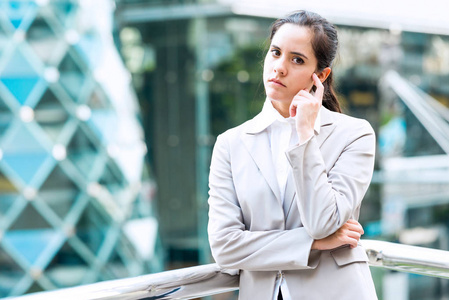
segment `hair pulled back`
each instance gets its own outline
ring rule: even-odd
[[[317,59],[317,71],[321,71],[327,67],[331,67],[337,53],[338,44],[338,40],[336,28],[324,18],[317,14],[312,12],[301,10],[292,13],[283,18],[276,20],[271,27],[270,43],[278,29],[283,25],[289,23],[309,28],[313,34],[312,41],[312,48]],[[331,72],[323,84],[324,88],[323,102],[323,106],[332,111],[341,112],[341,108],[333,87],[333,72]]]

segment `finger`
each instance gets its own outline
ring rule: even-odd
[[[302,103],[309,103],[311,99],[303,96],[298,93],[294,98],[291,103],[289,108],[289,112],[291,117],[294,117],[296,114],[297,109],[301,102]],[[311,95],[310,96],[313,98]]]
[[[357,224],[361,224],[356,220],[352,219],[348,219],[347,223]]]
[[[359,235],[357,238],[357,236],[353,237],[351,237],[353,236],[348,236],[347,239],[349,245],[350,243],[351,248],[354,248],[358,246],[358,243],[360,239]]]
[[[361,235],[361,234],[357,232],[353,231],[349,231],[347,234],[348,237],[354,239],[358,241],[359,239],[360,241]]]
[[[361,234],[364,234],[364,230],[361,224],[357,221],[353,219],[349,219],[346,224],[349,225],[357,226],[357,227],[361,229],[356,231],[361,231]]]
[[[357,240],[353,240],[353,238],[350,243],[351,244],[349,244],[352,249],[356,248],[358,245],[358,244]]]
[[[307,99],[315,100],[315,98],[312,94],[307,91],[308,90],[303,89],[298,92],[297,96],[303,97]]]
[[[321,81],[315,73],[314,72],[312,76],[314,83],[314,84],[317,88],[315,92],[315,97],[321,100],[322,100],[324,93],[324,87]]]
[[[351,231],[357,232],[362,235],[364,234],[364,232],[363,227],[359,224],[348,224],[347,223],[346,228]]]
[[[341,243],[344,245],[348,245],[352,248],[354,248],[358,246],[358,240],[354,238],[347,236],[345,236],[345,237],[341,239]]]

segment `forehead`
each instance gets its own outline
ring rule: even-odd
[[[273,37],[272,42],[270,43],[282,48],[287,48],[292,51],[297,51],[301,50],[310,54],[313,51],[311,42],[312,34],[309,28],[293,24],[288,23],[281,26],[277,31]]]

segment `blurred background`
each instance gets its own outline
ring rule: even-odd
[[[157,272],[212,262],[207,239],[207,199],[210,156],[217,135],[257,115],[263,104],[262,64],[268,45],[269,26],[277,18],[297,9],[313,10],[337,25],[340,43],[339,55],[334,67],[339,98],[345,113],[368,120],[376,131],[378,144],[375,172],[372,183],[363,203],[360,220],[365,229],[364,238],[383,240],[447,250],[449,246],[449,20],[445,15],[448,3],[436,0],[405,2],[397,0],[361,1],[324,1],[206,0],[1,0],[0,5],[0,297],[11,296]],[[449,299],[448,280],[371,268],[380,299]],[[235,292],[221,298],[236,299]]]

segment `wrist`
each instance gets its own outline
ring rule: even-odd
[[[314,133],[314,131],[312,130],[310,131],[303,131],[299,132],[298,130],[299,145],[300,145],[308,141],[313,137]]]
[[[320,247],[320,241],[318,240],[314,240],[311,247],[311,250],[321,250]]]

